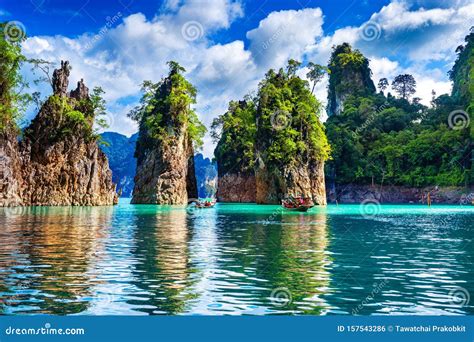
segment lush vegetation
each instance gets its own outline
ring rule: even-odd
[[[256,116],[256,110],[255,99],[248,95],[243,101],[231,101],[227,112],[214,120],[211,127],[211,134],[214,140],[218,142],[214,153],[216,158],[219,162],[219,173],[224,174],[230,171],[242,173],[252,173],[255,160]]]
[[[345,96],[352,95],[363,96],[375,93],[376,89],[371,77],[371,72],[368,59],[358,50],[354,50],[348,43],[344,43],[333,48],[333,52],[329,61],[328,69],[329,73],[328,96],[328,105],[327,110],[330,115],[336,113],[337,101],[336,94],[340,94]]]
[[[454,84],[452,96],[446,94],[433,98],[432,107],[428,108],[420,104],[417,98],[410,100],[411,95],[415,92],[416,82],[412,75],[399,75],[392,81],[392,89],[400,96],[396,98],[389,93],[386,97],[383,92],[389,85],[388,79],[383,79],[379,82],[380,94],[355,94],[348,97],[344,104],[344,109],[341,114],[331,116],[326,123],[328,138],[332,147],[332,159],[327,165],[327,179],[340,184],[369,184],[374,183],[413,186],[418,187],[430,185],[451,186],[460,186],[472,184],[472,138],[469,125],[455,126],[450,120],[450,113],[456,110],[470,110],[472,115],[472,57],[472,32],[466,39],[467,45],[458,49],[458,59],[450,74]],[[336,47],[330,60],[337,60],[340,49]],[[333,74],[339,71],[332,69]]]
[[[27,86],[20,73],[20,68],[26,59],[21,52],[21,44],[24,39],[21,32],[16,32],[19,33],[18,39],[8,39],[7,27],[7,23],[0,23],[0,132],[7,128],[17,128],[17,121],[26,108],[32,97],[23,91]]]
[[[52,139],[59,138],[69,134],[81,131],[87,139],[97,139],[99,136],[93,127],[95,122],[95,128],[107,128],[107,122],[103,118],[106,114],[106,104],[103,98],[104,91],[99,87],[95,87],[90,97],[79,101],[54,95],[50,96],[46,101],[41,101],[41,95],[37,92],[30,94],[26,92],[28,85],[19,72],[21,67],[25,62],[31,64],[33,73],[40,70],[44,76],[34,80],[35,84],[41,82],[51,83],[50,71],[51,63],[43,60],[35,59],[28,59],[21,53],[21,43],[25,40],[24,32],[19,31],[21,27],[9,26],[5,23],[0,23],[0,131],[13,128],[19,131],[18,122],[32,101],[36,103],[38,111],[45,104],[48,111],[54,111],[59,117],[60,124],[57,130],[53,132],[53,127],[49,127],[48,137]],[[26,134],[32,133],[27,131]]]
[[[281,69],[277,72],[269,70],[259,85],[257,113],[257,136],[256,141],[259,158],[269,167],[278,167],[299,161],[324,160],[328,158],[330,148],[322,125],[319,119],[321,105],[311,93],[308,82],[295,75],[300,63],[290,59],[286,70]]]
[[[182,74],[186,70],[176,62],[170,61],[168,64],[170,68],[169,75],[158,83],[154,83],[150,81],[145,81],[142,86],[143,94],[139,105],[130,112],[129,117],[140,123],[140,128],[145,130],[148,136],[146,140],[140,138],[142,143],[149,144],[158,141],[161,143],[165,143],[169,142],[169,138],[175,135],[180,128],[186,127],[188,135],[193,143],[195,148],[200,148],[203,143],[203,138],[206,131],[205,127],[199,120],[195,111],[191,109],[191,105],[196,103],[196,89]]]
[[[232,101],[229,105],[229,109],[225,114],[214,120],[212,127],[212,135],[218,142],[215,152],[220,174],[224,174],[231,170],[238,172],[253,172],[256,162],[262,162],[268,167],[277,169],[284,165],[312,160],[323,160],[329,157],[329,145],[327,141],[323,126],[319,120],[320,104],[312,94],[308,82],[295,75],[300,65],[298,61],[290,60],[286,68],[278,71],[269,70],[260,84],[257,95],[253,97],[249,95],[242,101]],[[318,82],[326,70],[320,66],[313,64],[310,68],[310,79],[314,82]]]

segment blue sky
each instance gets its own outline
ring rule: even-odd
[[[138,100],[140,84],[145,79],[157,81],[166,73],[166,60],[175,59],[187,68],[189,79],[197,86],[199,93],[196,109],[203,122],[209,126],[213,118],[225,111],[229,100],[238,99],[256,88],[259,80],[269,68],[280,68],[289,58],[326,64],[333,45],[348,42],[358,48],[369,58],[374,80],[384,77],[391,79],[398,74],[408,72],[413,74],[418,82],[418,95],[428,105],[432,88],[439,94],[450,91],[450,83],[446,74],[455,59],[454,51],[474,23],[474,0],[370,0],[297,0],[293,1],[191,0],[146,1],[132,0],[88,1],[33,0],[29,1],[3,0],[0,4],[0,20],[21,22],[29,39],[22,46],[27,57],[43,58],[59,64],[60,59],[68,59],[73,67],[70,88],[82,77],[90,88],[99,84],[105,89],[109,108],[108,121],[112,130],[129,135],[136,131],[136,125],[127,118],[126,114]],[[324,104],[326,95],[326,79],[316,88],[316,96]],[[212,155],[213,145],[207,136],[204,152],[207,156]],[[47,85],[40,85],[40,89],[45,96],[50,92]],[[23,74],[29,79],[34,78],[26,67]]]

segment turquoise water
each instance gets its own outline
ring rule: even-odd
[[[183,207],[131,205],[123,199],[117,207],[37,208],[0,209],[0,310],[1,314],[122,315],[190,314],[200,315],[339,314],[412,314],[429,315],[474,314],[474,212],[473,206],[441,206],[391,205],[373,206],[346,205],[318,207],[307,213],[284,212],[277,206],[262,206],[243,204],[219,204],[213,209],[187,209]]]

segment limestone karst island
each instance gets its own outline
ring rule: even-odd
[[[41,319],[59,316],[126,316],[146,315],[253,316],[258,315],[365,316],[383,315],[474,316],[474,152],[474,9],[472,1],[403,0],[337,1],[164,0],[152,1],[5,1],[0,2],[0,341],[3,341],[1,316]],[[185,323],[172,336],[191,332]],[[115,324],[116,333],[126,325]]]

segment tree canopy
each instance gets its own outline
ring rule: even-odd
[[[32,97],[23,90],[28,87],[20,73],[20,69],[22,65],[26,60],[25,56],[21,53],[21,44],[26,37],[20,35],[17,39],[7,39],[9,34],[5,30],[9,29],[6,23],[0,23],[0,132],[9,127],[17,128],[17,121],[23,113]]]
[[[150,81],[144,81],[142,87],[143,95],[138,106],[137,106],[127,115],[131,118],[139,122],[141,129],[145,129],[149,138],[147,143],[151,143],[153,140],[165,143],[168,141],[170,136],[174,136],[181,127],[186,127],[187,133],[195,148],[199,148],[203,145],[203,140],[206,130],[205,126],[200,121],[196,113],[191,107],[196,101],[197,89],[182,75],[186,70],[175,61],[168,62],[169,70],[169,75],[157,83]]]
[[[416,98],[410,103],[407,98],[414,93],[416,83],[411,75],[398,75],[393,83],[400,98],[396,98],[390,95],[386,96],[382,93],[368,95],[354,94],[345,101],[342,113],[329,118],[326,123],[327,133],[332,149],[332,157],[327,166],[326,178],[338,184],[388,184],[420,187],[429,185],[450,186],[461,186],[473,184],[472,147],[473,142],[472,125],[454,126],[450,121],[450,114],[468,110],[472,118],[472,86],[473,32],[466,39],[467,44],[458,50],[458,58],[450,74],[453,84],[453,95],[444,94],[433,98],[431,108],[425,107]],[[381,84],[386,87],[388,81]]]

